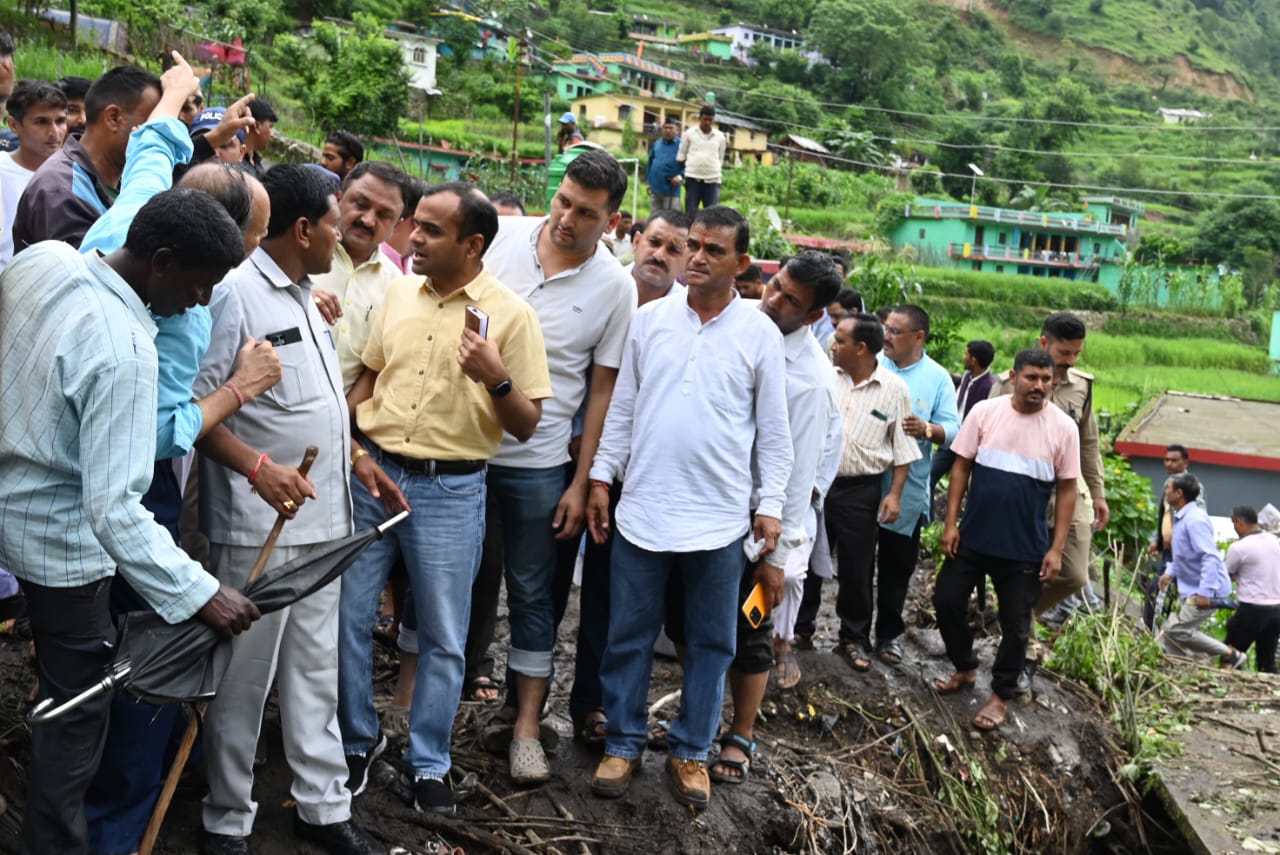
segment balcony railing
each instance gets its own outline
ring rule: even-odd
[[[1033,250],[1004,245],[995,245],[960,243],[950,243],[948,247],[948,257],[955,259],[982,261],[1006,261],[1021,265],[1035,265],[1081,269],[1095,268],[1101,263],[1118,263],[1119,259],[1099,255],[1076,252],[1058,252],[1047,250]]]
[[[970,205],[954,204],[924,205],[906,205],[905,218],[964,219],[980,222],[1014,225],[1042,231],[1093,233],[1103,235],[1128,236],[1128,226],[1121,224],[1106,224],[1097,222],[1087,217],[1083,218]]]

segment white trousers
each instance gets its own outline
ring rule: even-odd
[[[273,679],[278,676],[280,710],[285,754],[293,775],[291,793],[302,821],[322,825],[350,820],[351,793],[346,789],[347,768],[337,717],[338,691],[338,608],[340,580],[281,611],[264,616],[233,640],[233,653],[228,671],[206,715],[204,734],[209,791],[203,803],[203,827],[209,832],[234,836],[250,835],[258,806],[252,797],[253,765],[265,704]],[[221,582],[241,589],[260,549],[213,543],[211,547],[211,571]],[[307,551],[309,547],[275,547],[267,571]]]
[[[814,538],[807,538],[803,544],[791,550],[784,568],[785,577],[783,599],[773,612],[775,636],[790,643],[794,637],[794,628],[803,595],[805,577],[808,571],[809,561],[814,548]]]

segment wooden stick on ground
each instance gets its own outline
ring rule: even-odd
[[[182,740],[177,750],[136,855],[151,855],[157,841],[160,830],[184,769],[192,751],[204,714],[204,706],[195,706]],[[288,517],[280,513],[247,579],[246,586],[256,581],[262,574]],[[318,447],[308,446],[298,470],[299,474],[305,479],[318,453]]]

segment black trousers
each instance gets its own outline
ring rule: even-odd
[[[1265,673],[1277,673],[1276,664],[1277,642],[1280,638],[1280,605],[1264,605],[1242,602],[1227,624],[1226,643],[1237,650],[1247,652],[1251,645],[1257,643],[1256,658],[1257,671]]]
[[[877,644],[883,644],[900,636],[905,632],[903,614],[911,578],[915,570],[919,549],[922,518],[916,522],[910,537],[881,527],[878,533],[878,567],[876,593],[875,639]]]
[[[797,611],[797,616],[794,628],[794,634],[797,639],[802,638],[812,639],[816,631],[816,621],[821,603],[821,595],[824,579],[812,570],[812,562],[804,580],[802,599]]]
[[[975,670],[979,663],[973,649],[973,633],[968,621],[969,599],[987,575],[992,579],[998,600],[998,615],[1002,636],[992,668],[992,691],[1006,701],[1016,694],[1018,676],[1023,666],[1032,626],[1032,611],[1041,594],[1040,563],[1021,562],[984,555],[967,549],[962,544],[955,558],[947,561],[938,575],[933,599],[938,625],[950,660],[957,671]]]
[[[842,643],[855,642],[869,646],[873,611],[873,578],[878,531],[877,513],[881,498],[881,475],[836,478],[826,500],[825,511],[828,537],[836,552],[838,577],[837,614],[840,619],[839,639]]]
[[[53,721],[32,728],[32,754],[29,768],[21,852],[25,855],[79,855],[88,851],[84,798],[97,769],[105,741],[112,693],[103,693]],[[23,586],[37,652],[40,683],[39,701],[49,698],[61,703],[99,681],[114,655],[115,630],[109,612],[110,577],[89,584],[70,588],[50,588],[24,580]]]
[[[684,178],[685,196],[685,212],[691,216],[696,213],[699,207],[706,208],[714,206],[719,203],[721,184],[717,182],[709,182],[687,177]]]

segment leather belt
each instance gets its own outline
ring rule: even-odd
[[[460,475],[471,474],[482,471],[485,467],[487,461],[481,460],[428,460],[410,458],[383,450],[381,454],[407,472],[433,477],[440,475]]]

